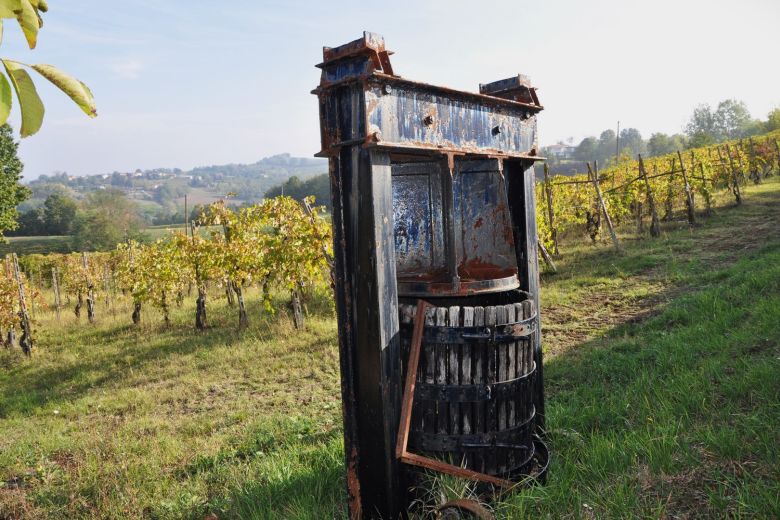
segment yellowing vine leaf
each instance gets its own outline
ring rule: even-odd
[[[97,111],[92,93],[86,85],[77,79],[63,72],[52,65],[40,64],[30,66],[35,70],[55,85],[72,99],[88,116],[93,117],[97,116]]]
[[[22,118],[22,122],[20,134],[23,138],[34,134],[40,129],[43,120],[45,109],[32,80],[26,70],[18,63],[8,60],[1,60],[16,91],[20,106]]]

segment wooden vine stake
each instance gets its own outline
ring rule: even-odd
[[[779,175],[780,173],[780,144],[777,139],[774,139],[774,144],[776,152],[776,171]]]
[[[599,183],[598,174],[598,164],[594,160],[594,170],[591,169],[590,163],[588,163],[588,175],[594,186],[599,204],[601,210],[605,218],[612,242],[616,250],[620,251],[620,246],[610,217],[603,198]]]
[[[87,299],[86,301],[87,305],[88,319],[89,323],[94,323],[95,319],[95,308],[94,285],[88,273],[88,261],[86,252],[82,252],[82,265],[84,270],[84,274],[87,287]]]
[[[748,164],[749,164],[750,177],[756,185],[761,183],[761,177],[758,165],[756,152],[754,140],[751,136],[748,140],[749,148]]]
[[[728,144],[726,144],[725,149],[728,157],[731,174],[732,186],[732,191],[735,197],[737,206],[742,204],[741,189],[740,191],[739,179],[734,163],[731,153],[730,148]],[[723,160],[721,153],[720,148],[718,148],[718,153],[722,162]]]
[[[551,237],[553,244],[553,251],[555,255],[559,255],[559,247],[557,233],[557,229],[555,225],[555,219],[553,201],[552,183],[549,174],[548,164],[544,163],[544,188],[548,213],[548,221],[551,233]]]
[[[660,223],[654,198],[642,157],[639,155],[638,160],[639,164],[640,176],[643,178],[646,190],[646,195],[651,215],[651,221],[650,232],[652,237],[660,237]]]
[[[32,332],[30,318],[28,312],[24,286],[19,267],[17,255],[13,252],[12,257],[14,277],[18,288],[19,317],[22,334],[19,341],[20,346],[25,355],[30,356],[33,346]]]
[[[54,303],[57,320],[59,324],[61,321],[60,311],[62,305],[59,285],[58,270],[56,267],[52,267],[51,271],[52,273],[52,286],[54,294]]]
[[[5,346],[8,348],[13,348],[16,344],[16,337],[15,328],[12,326],[8,329],[5,341]],[[13,278],[13,270],[11,266],[11,259],[10,255],[6,255],[4,258],[5,273],[7,278],[9,279]]]
[[[684,187],[686,198],[687,219],[690,226],[695,226],[695,211],[693,194],[691,188],[688,178],[684,161],[681,153],[678,149],[677,154],[679,159],[682,176],[684,183]]]
[[[704,167],[704,162],[700,161],[698,165],[700,169],[702,185],[702,191],[705,201],[705,207],[706,215],[709,216],[713,213],[711,204],[712,194],[707,184],[708,179],[707,178]],[[691,152],[691,160],[694,174],[695,174],[696,164],[696,158],[692,149]],[[709,179],[711,188],[714,190],[714,180]]]
[[[550,254],[542,242],[538,241],[539,250],[542,257],[544,261],[548,267],[553,273],[557,272],[557,269]]]

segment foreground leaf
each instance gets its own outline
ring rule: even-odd
[[[21,4],[20,0],[0,0],[0,18],[17,18],[17,12],[21,10]]]
[[[93,96],[89,88],[83,83],[77,79],[65,73],[53,66],[44,64],[38,64],[30,66],[35,70],[55,85],[66,94],[90,117],[95,117],[97,112]]]
[[[17,13],[17,19],[28,43],[29,49],[34,49],[37,43],[37,35],[41,24],[41,20],[35,8],[30,2],[30,0],[21,0],[21,9]]]
[[[42,123],[45,110],[34,84],[30,76],[24,68],[18,63],[8,60],[1,60],[16,91],[20,106],[22,121],[20,134],[23,138],[34,134],[40,129]]]
[[[12,103],[11,87],[5,75],[0,74],[0,125],[5,124],[10,114]]]

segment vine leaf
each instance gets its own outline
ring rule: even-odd
[[[82,82],[51,65],[41,64],[37,64],[30,66],[55,85],[72,99],[89,117],[97,117],[97,111],[92,93],[88,87]]]
[[[40,128],[43,120],[45,109],[32,80],[30,76],[19,63],[3,59],[2,62],[15,89],[19,102],[22,118],[20,134],[23,138],[35,134]]]

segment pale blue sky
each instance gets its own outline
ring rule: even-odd
[[[340,45],[370,30],[385,35],[396,73],[409,78],[474,91],[479,84],[521,73],[530,75],[546,108],[539,118],[542,145],[596,133],[620,120],[622,126],[638,127],[646,138],[654,131],[680,132],[695,104],[732,97],[744,100],[755,117],[761,117],[780,104],[780,4],[779,0],[575,1],[433,1],[357,2],[125,0],[51,0],[37,49],[31,52],[22,45],[19,31],[8,22],[1,54],[33,63],[52,63],[77,76],[93,88],[100,116],[90,121],[58,91],[37,79],[48,112],[40,133],[23,141],[21,152],[27,179],[60,170],[79,175],[167,166],[187,168],[199,165],[254,161],[281,151],[307,157],[319,150],[317,102],[309,92],[318,82],[322,45]]]

